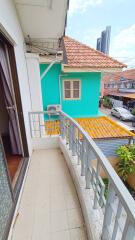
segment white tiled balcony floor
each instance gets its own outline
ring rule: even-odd
[[[19,213],[14,226],[12,240],[87,240],[85,229],[83,217],[73,182],[70,175],[65,161],[63,156],[59,150],[55,149],[45,150],[34,151],[28,172],[19,210]]]

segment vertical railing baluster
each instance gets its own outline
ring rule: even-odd
[[[70,128],[69,120],[67,118],[66,120],[65,126],[66,130],[66,145],[68,145],[69,141],[69,126]]]
[[[89,189],[91,184],[91,174],[90,170],[91,166],[90,167],[91,163],[91,158],[90,160],[92,150],[91,149],[89,144],[87,141],[87,147],[86,152],[87,150],[86,166],[86,170],[84,171],[86,171],[85,175],[86,185],[86,189]]]
[[[40,119],[40,113],[38,113],[38,117],[39,125],[39,132],[40,138],[42,136],[41,132]]]
[[[66,134],[66,129],[65,122],[65,118],[61,113],[60,115],[60,134],[63,140],[64,138],[65,140]]]
[[[32,128],[32,115],[33,114],[29,113],[29,119],[30,131],[31,137],[33,137]]]
[[[72,155],[75,156],[76,154],[76,128],[73,124],[71,130],[71,135],[72,141],[71,140],[72,143],[72,147],[71,145],[72,149]]]
[[[105,208],[104,220],[103,224],[102,233],[102,238],[100,239],[104,240],[108,239],[107,236],[108,227],[110,226],[112,218],[112,207],[111,209],[110,205],[114,200],[114,198],[115,192],[114,192],[112,184],[109,181],[108,194],[108,195]]]
[[[117,210],[117,214],[116,214],[114,227],[111,240],[115,240],[116,238],[117,233],[119,225],[118,222],[121,215],[122,210],[122,206],[120,200],[119,201]]]
[[[73,127],[71,123],[68,129],[68,134],[69,146],[69,150],[72,150],[73,141],[72,134],[72,127]]]
[[[81,176],[85,176],[85,170],[86,156],[86,148],[85,150],[86,146],[86,141],[84,138],[82,141],[82,148],[81,161]]]
[[[96,173],[96,181],[95,188],[94,201],[94,209],[98,208],[97,207],[98,199],[97,200],[98,191],[98,187],[99,183],[98,185],[99,179],[98,179],[100,172],[100,163],[98,158],[97,160]]]
[[[132,225],[129,219],[128,215],[127,213],[127,217],[126,221],[122,235],[122,236],[121,240],[131,240],[129,239],[135,240],[135,230]]]

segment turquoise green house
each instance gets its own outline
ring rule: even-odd
[[[41,82],[42,93],[43,107],[46,111],[48,105],[61,105],[62,110],[68,114],[72,117],[77,118],[83,118],[95,116],[99,115],[98,107],[99,105],[100,88],[101,78],[101,73],[105,71],[111,71],[116,69],[118,71],[122,69],[124,65],[117,61],[77,41],[68,37],[63,37],[63,61],[53,63],[50,68],[48,63],[40,63],[40,72],[42,77]],[[48,72],[45,75],[44,72]]]

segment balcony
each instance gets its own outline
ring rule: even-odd
[[[63,156],[59,149],[51,149],[47,150],[39,150],[34,152],[31,160],[22,198],[18,217],[14,228],[12,240],[16,240],[33,239],[33,240],[52,239],[79,239],[80,236],[82,240],[88,239],[86,237],[86,232],[82,215],[81,209],[75,188],[71,177],[65,161]]]
[[[135,240],[135,204],[133,199],[124,185],[107,159],[87,133],[81,128],[79,124],[63,112],[59,112],[58,116],[51,116],[46,112],[33,112],[29,114],[30,120],[31,135],[33,140],[33,145],[35,149],[30,162],[24,189],[17,216],[14,222],[12,233],[12,240],[21,239],[71,239],[116,240]],[[109,181],[109,185],[107,190],[101,177],[101,171],[104,171]]]

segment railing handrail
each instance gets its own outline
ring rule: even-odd
[[[135,202],[134,200],[125,186],[118,175],[117,174],[112,166],[106,157],[96,144],[92,138],[90,137],[88,133],[86,133],[84,129],[73,119],[67,114],[62,111],[60,111],[61,114],[72,121],[73,124],[75,125],[88,141],[90,144],[96,156],[101,162],[101,164],[103,168],[110,177],[111,179],[111,181],[115,186],[117,193],[121,195],[121,200],[123,204],[126,211],[130,212],[130,217],[132,214],[132,218],[131,221],[135,223]]]
[[[102,167],[105,171],[114,187],[117,194],[120,195],[120,200],[130,217],[130,220],[135,227],[135,202],[134,200],[125,186],[119,177],[110,163],[106,157],[96,144],[94,141],[84,129],[78,124],[76,120],[75,120],[63,111],[59,111],[60,114],[67,119],[71,121],[74,126],[79,129],[80,132],[90,144],[91,148],[95,155],[98,160],[99,160]],[[48,111],[31,111],[33,112],[29,112],[29,114],[50,114],[50,112]]]

